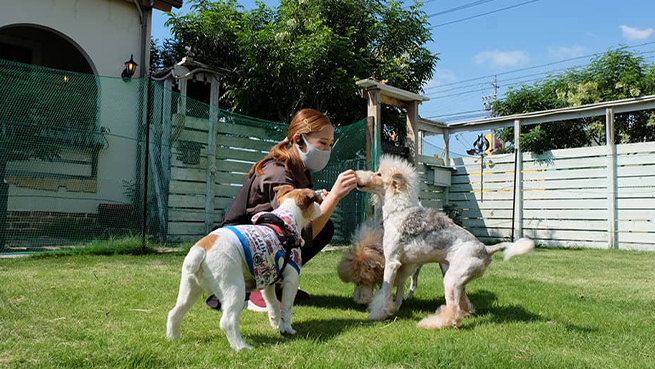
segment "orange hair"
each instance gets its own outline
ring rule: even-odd
[[[289,125],[287,135],[285,139],[273,147],[269,153],[261,160],[253,165],[248,175],[249,178],[254,175],[263,175],[262,168],[265,162],[272,159],[279,163],[284,163],[286,171],[290,171],[290,165],[295,165],[302,168],[302,163],[300,157],[292,148],[292,144],[293,136],[297,133],[302,133],[319,132],[325,127],[332,124],[329,118],[319,111],[312,109],[302,109],[296,113]]]

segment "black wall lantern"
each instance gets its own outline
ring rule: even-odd
[[[126,62],[125,63],[126,66],[121,75],[121,77],[125,80],[129,80],[134,74],[138,65],[133,59],[133,54],[131,54],[130,60]]]

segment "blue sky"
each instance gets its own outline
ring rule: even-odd
[[[530,3],[476,18],[442,26],[438,25],[524,3],[530,0],[427,0],[424,9],[428,15],[471,4],[467,8],[428,18],[433,26],[433,41],[426,46],[441,58],[437,64],[432,81],[426,84],[424,94],[432,99],[419,107],[419,114],[424,117],[451,122],[485,117],[482,96],[493,94],[493,75],[498,73],[499,99],[510,85],[524,81],[530,83],[543,75],[536,74],[588,63],[587,55],[604,52],[609,48],[621,45],[636,46],[633,51],[644,52],[645,59],[655,61],[655,0],[534,0]],[[166,14],[156,11],[153,17],[153,37],[160,39],[171,37],[164,25]],[[463,153],[475,139],[475,134],[466,134],[451,142],[451,151]],[[254,6],[253,0],[240,0],[239,4],[248,9]],[[441,153],[439,149],[426,145],[426,154]],[[279,5],[279,0],[265,0],[266,4],[273,7]],[[442,147],[440,139],[433,138],[427,142]],[[186,12],[191,7],[187,4],[176,12]],[[484,76],[489,77],[466,82]],[[638,46],[650,42],[654,44]]]

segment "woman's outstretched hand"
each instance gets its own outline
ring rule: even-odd
[[[329,194],[336,197],[339,200],[341,200],[357,186],[357,177],[355,171],[350,169],[340,173],[331,190]]]

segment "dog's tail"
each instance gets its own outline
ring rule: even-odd
[[[205,258],[206,254],[205,250],[201,247],[193,245],[184,260],[182,269],[183,273],[191,274],[195,274],[199,269],[201,264]]]
[[[505,242],[497,244],[493,246],[488,246],[486,247],[488,255],[492,255],[499,251],[504,250],[504,260],[507,261],[512,257],[518,255],[526,254],[530,252],[534,249],[535,245],[531,239],[526,238],[522,238],[514,242]]]

